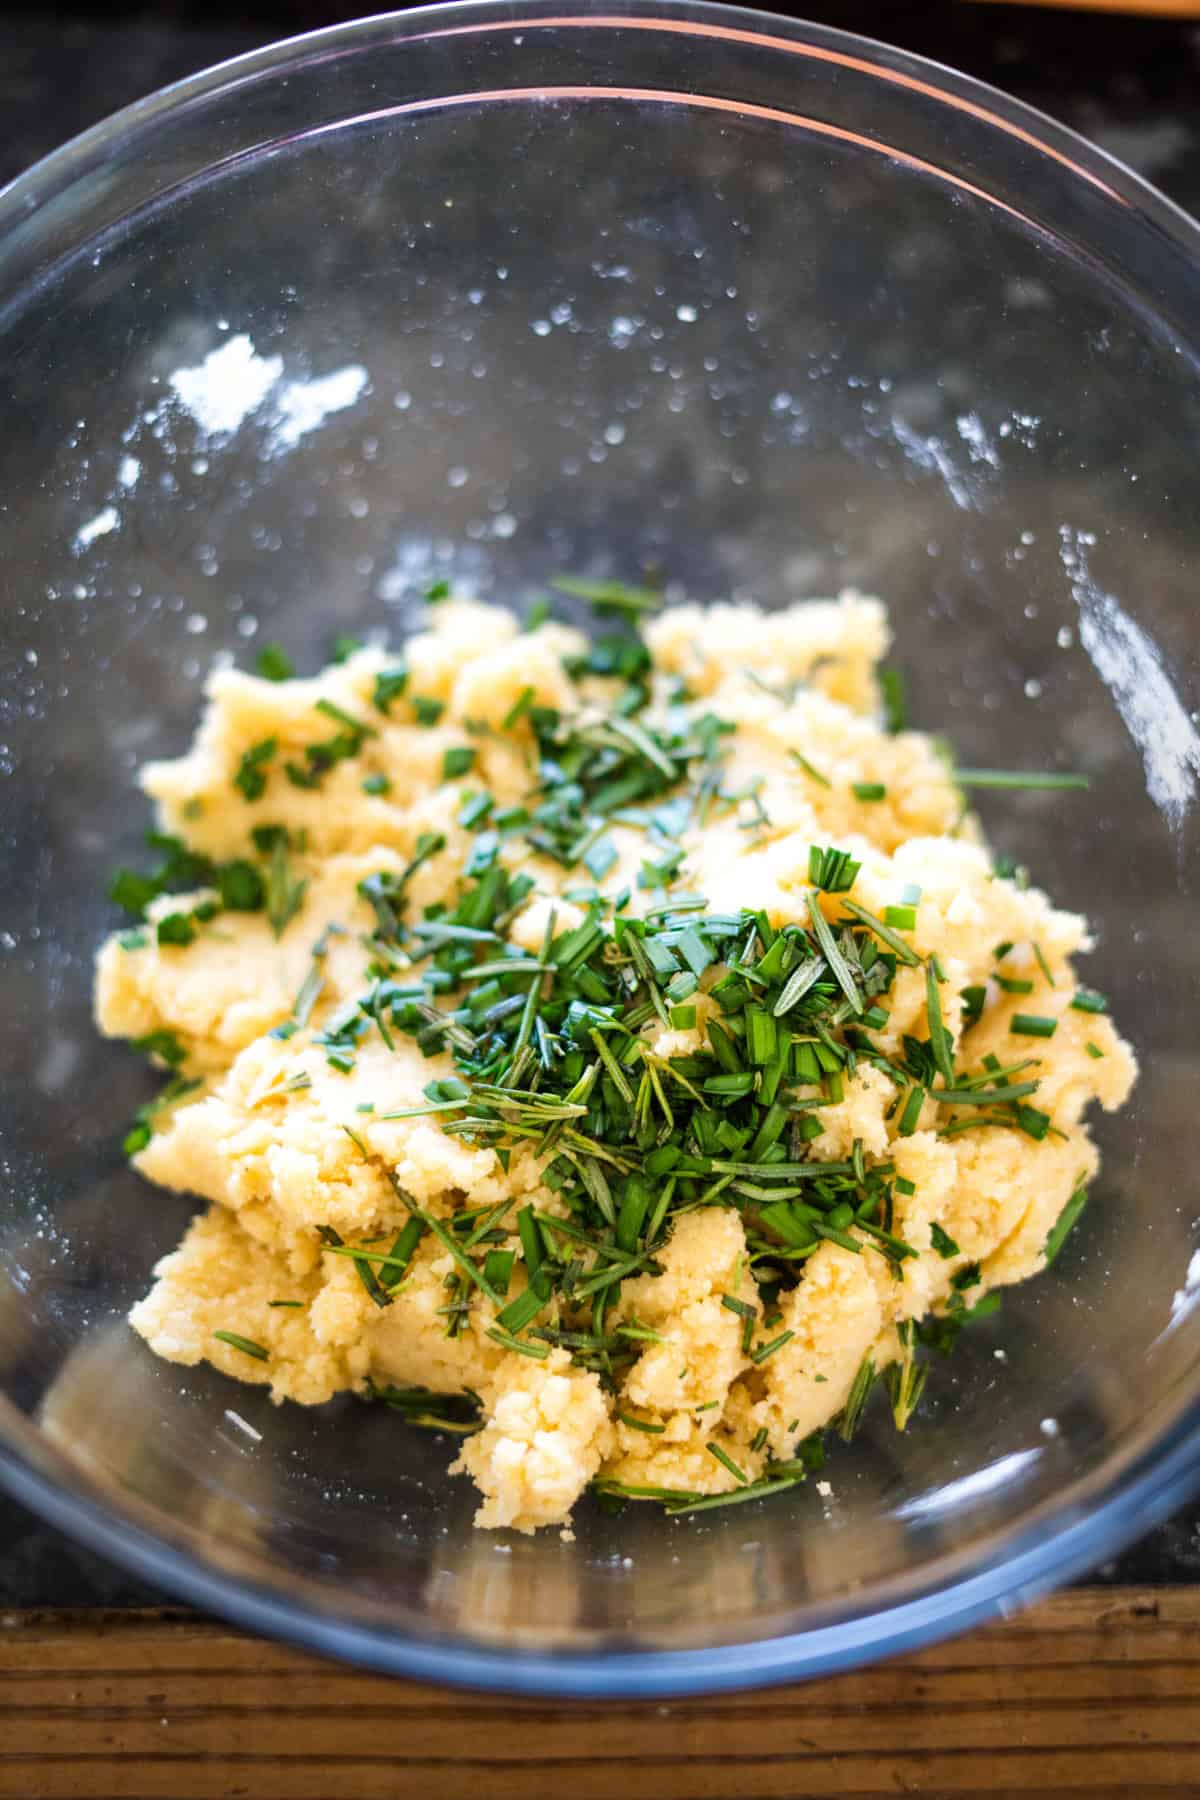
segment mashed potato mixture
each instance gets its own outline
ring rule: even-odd
[[[882,605],[851,593],[765,615],[750,606],[654,608],[641,592],[599,589],[595,635],[447,597],[399,656],[359,647],[312,679],[294,679],[281,651],[264,652],[258,675],[216,668],[193,748],[142,773],[159,818],[157,870],[119,873],[113,894],[139,921],[102,946],[95,976],[98,1025],[171,1069],[171,1082],[134,1125],[127,1147],[146,1179],[208,1202],[130,1318],[157,1355],[269,1386],[274,1398],[314,1406],[347,1388],[463,1434],[457,1464],[480,1489],[479,1525],[527,1530],[566,1523],[584,1489],[690,1510],[790,1487],[817,1461],[822,1427],[851,1432],[878,1381],[902,1430],[919,1400],[930,1356],[996,1302],[991,1291],[1043,1269],[1081,1209],[1097,1163],[1084,1115],[1127,1099],[1135,1062],[1071,960],[1090,947],[1086,923],[993,862],[944,750],[887,715],[876,672],[889,640]]]

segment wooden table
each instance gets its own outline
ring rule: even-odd
[[[1197,1799],[1200,1789],[1200,1591],[1176,1588],[1069,1591],[1012,1620],[875,1669],[800,1686],[672,1704],[555,1704],[462,1694],[359,1673],[183,1615],[160,1612],[2,1615],[0,1634],[0,1798],[11,1800],[431,1800],[643,1800],[798,1800],[803,1797],[1004,1796],[1009,1800],[1068,1794],[1079,1800]]]

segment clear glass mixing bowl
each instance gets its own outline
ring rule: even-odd
[[[823,1672],[958,1628],[1099,1560],[1181,1498],[1198,1471],[1197,1050],[1195,575],[1200,234],[1169,203],[1057,125],[955,74],[844,35],[721,7],[633,4],[621,15],[535,0],[523,5],[452,5],[340,27],[231,62],[128,110],[35,168],[0,197],[0,436],[4,1014],[0,1027],[0,1371],[6,1484],[50,1520],[203,1607],[385,1669],[526,1691],[650,1695]],[[575,1542],[473,1533],[471,1486],[444,1474],[454,1447],[351,1400],[318,1413],[272,1408],[259,1391],[153,1361],[122,1320],[190,1209],[129,1173],[118,1140],[150,1082],[138,1059],[92,1035],[90,955],[114,917],[103,896],[110,866],[136,854],[147,817],[132,785],[136,764],[187,742],[210,660],[277,638],[314,666],[336,630],[406,629],[431,573],[521,606],[558,569],[636,578],[652,567],[703,599],[744,592],[771,604],[853,583],[889,600],[917,721],[952,734],[968,764],[1085,767],[1091,795],[995,795],[983,808],[997,842],[1099,929],[1091,969],[1145,1063],[1132,1107],[1100,1128],[1105,1167],[1086,1218],[1052,1272],[1019,1291],[938,1370],[916,1427],[897,1437],[886,1415],[829,1462],[830,1490],[673,1521],[636,1507],[614,1520],[583,1504]]]

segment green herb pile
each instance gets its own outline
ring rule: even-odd
[[[445,843],[425,835],[403,874],[373,874],[359,885],[373,918],[362,994],[324,1021],[315,1038],[333,1068],[349,1072],[365,1039],[411,1037],[427,1055],[448,1051],[457,1073],[428,1083],[424,1105],[375,1118],[435,1116],[442,1130],[507,1161],[521,1145],[535,1152],[564,1215],[509,1200],[442,1220],[423,1210],[385,1169],[409,1219],[393,1242],[350,1246],[324,1227],[325,1251],[351,1258],[376,1305],[389,1306],[424,1235],[434,1233],[455,1262],[443,1311],[447,1335],[460,1333],[479,1294],[495,1309],[488,1335],[511,1352],[543,1360],[559,1345],[613,1393],[655,1332],[614,1312],[623,1282],[662,1269],[657,1260],[679,1216],[709,1206],[738,1210],[761,1307],[731,1292],[722,1303],[741,1320],[743,1353],[761,1367],[790,1341],[778,1303],[823,1241],[884,1259],[897,1277],[917,1252],[895,1228],[894,1196],[914,1192],[889,1161],[869,1158],[858,1140],[844,1162],[817,1161],[811,1147],[860,1064],[880,1069],[895,1087],[889,1116],[899,1137],[913,1133],[927,1099],[936,1102],[943,1137],[989,1125],[1043,1138],[1054,1126],[1037,1104],[1037,1057],[977,1066],[947,1026],[946,977],[936,955],[923,960],[909,942],[921,896],[914,888],[879,918],[852,897],[860,865],[836,846],[812,849],[805,920],[776,929],[763,911],[716,912],[687,888],[682,833],[732,811],[749,832],[766,823],[756,788],[725,787],[721,746],[731,726],[692,705],[682,684],[651,709],[650,659],[635,622],[654,596],[608,587],[584,592],[620,621],[570,671],[612,679],[609,704],[568,718],[536,705],[526,689],[503,724],[532,734],[537,766],[526,804],[502,809],[486,790],[464,788],[459,819],[473,834],[455,903],[414,912],[406,894],[414,871]],[[288,928],[305,895],[285,832],[269,825],[255,830],[246,859],[215,866],[172,838],[153,839],[164,860],[150,876],[119,872],[112,896],[136,914],[163,891],[211,887],[213,898],[156,920],[158,942],[185,946],[221,907],[266,911],[277,934]],[[995,1309],[996,1296],[968,1304],[980,1269],[960,1269],[945,1314],[902,1331],[902,1357],[886,1373],[896,1427],[904,1429],[925,1385],[924,1349],[949,1350],[962,1325]],[[709,1451],[736,1479],[733,1491],[712,1496],[599,1481],[606,1499],[655,1498],[675,1512],[722,1504],[794,1484],[820,1461],[819,1440],[753,1482],[715,1441]],[[560,928],[553,910],[535,954],[512,941],[511,926],[536,885],[503,854],[518,840],[570,873],[563,892],[583,921]],[[310,788],[338,761],[361,756],[376,728],[321,702],[336,730],[282,765],[283,778]],[[929,1033],[888,1054],[879,1044],[898,968],[923,968]],[[612,823],[637,823],[648,842],[635,894],[598,887],[616,863]],[[444,1396],[388,1387],[377,1396],[417,1423],[470,1429]],[[278,772],[278,745],[268,739],[244,755],[233,782],[246,799],[259,799]],[[280,1038],[307,1028],[322,987],[323,940]],[[852,1437],[877,1374],[869,1358],[835,1427]],[[385,716],[409,685],[400,662],[377,677],[374,706]],[[687,1032],[704,1024],[696,1049],[662,1057],[651,1047],[660,1030]],[[1075,778],[973,775],[975,784],[1078,786]],[[1054,1019],[1019,1013],[1012,1029],[1035,1040],[1053,1035]],[[475,750],[446,753],[445,780],[470,776]],[[1074,1195],[1047,1248],[1055,1255],[1084,1201]],[[140,1046],[177,1065],[183,1054],[162,1032]],[[981,1016],[983,988],[963,992],[964,1025]],[[153,1126],[147,1111],[126,1142],[141,1149]],[[234,1333],[216,1334],[251,1357],[268,1353]],[[959,1247],[936,1226],[933,1248],[949,1259]],[[653,1435],[663,1425],[621,1412],[625,1424]],[[1079,992],[1073,1005],[1102,1011],[1101,997]],[[998,972],[1001,985],[1024,993],[1033,984]],[[368,792],[386,793],[386,775],[366,777]],[[272,651],[272,679],[291,673]],[[164,1100],[187,1090],[178,1076]]]

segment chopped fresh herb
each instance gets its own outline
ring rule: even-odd
[[[448,748],[444,753],[442,761],[442,775],[444,780],[453,780],[469,773],[475,760],[475,749],[470,746]]]
[[[877,802],[885,799],[887,791],[886,785],[878,782],[859,782],[852,784],[852,790],[856,798],[861,802]]]
[[[1056,1032],[1058,1023],[1057,1019],[1051,1016],[1020,1013],[1014,1013],[1010,1021],[1010,1030],[1013,1035],[1033,1037],[1044,1039],[1051,1038]]]
[[[959,1247],[955,1241],[943,1228],[940,1224],[935,1221],[930,1226],[931,1245],[936,1252],[945,1259],[949,1259],[961,1253]]]
[[[896,1430],[903,1433],[921,1398],[927,1381],[928,1369],[926,1364],[916,1362],[914,1354],[916,1339],[911,1320],[903,1320],[897,1328],[901,1346],[901,1358],[888,1369],[886,1377]]]
[[[523,689],[502,720],[502,729],[506,731],[513,730],[519,722],[530,710],[536,698],[536,688],[527,685]]]
[[[916,907],[912,905],[886,905],[884,912],[884,923],[889,927],[900,930],[914,930],[916,925]]]
[[[848,1397],[836,1423],[839,1434],[845,1442],[850,1442],[857,1433],[876,1375],[875,1363],[869,1353],[859,1365]]]
[[[878,676],[886,728],[893,735],[905,730],[907,709],[904,678],[900,670],[886,665],[880,668]]]
[[[385,715],[389,714],[393,702],[405,693],[409,677],[409,671],[405,665],[400,664],[391,668],[380,671],[375,678],[372,702],[376,709]]]
[[[131,1047],[144,1054],[154,1056],[170,1067],[177,1067],[186,1061],[187,1052],[173,1031],[165,1029],[159,1029],[132,1040]]]
[[[1074,1010],[1096,1014],[1101,1014],[1107,1011],[1108,1002],[1104,995],[1094,991],[1085,989],[1078,989],[1070,1002],[1070,1007]]]
[[[129,1157],[136,1155],[148,1145],[154,1132],[157,1116],[202,1086],[198,1079],[189,1079],[176,1075],[158,1095],[138,1109],[133,1125],[122,1141],[122,1152]]]
[[[806,775],[828,789],[832,787],[830,780],[822,774],[797,750],[791,749],[789,753]]]
[[[444,711],[444,702],[430,696],[413,696],[412,703],[418,724],[424,727],[431,727],[437,724]]]
[[[1068,773],[1027,771],[969,770],[955,769],[953,778],[959,786],[986,789],[1063,790],[1086,790],[1091,784],[1086,775]]]
[[[371,796],[383,797],[390,793],[392,784],[388,776],[382,773],[373,773],[362,780],[361,785],[362,791]]]
[[[1105,1053],[1094,1041],[1088,1040],[1085,1045],[1086,1052],[1092,1059],[1102,1059]]]
[[[897,1130],[899,1136],[910,1136],[915,1132],[927,1091],[922,1086],[913,1086],[908,1092],[898,1121]]]
[[[591,581],[568,576],[556,576],[551,584],[561,592],[587,601],[598,614],[613,613],[635,617],[655,610],[662,604],[662,593],[652,589],[628,586],[614,581]]]
[[[333,637],[330,650],[331,660],[336,664],[342,664],[363,648],[362,641],[351,634],[339,633]]]
[[[1035,939],[1032,944],[1032,948],[1040,969],[1047,983],[1053,988],[1057,985],[1055,979],[1045,955],[1039,943]]]
[[[833,894],[844,893],[852,887],[861,867],[860,863],[852,859],[849,853],[832,847],[821,849],[815,846],[810,849],[808,869],[810,882],[814,888]]]
[[[118,905],[135,916],[140,917],[149,903],[158,895],[161,890],[154,878],[123,867],[115,872],[109,884],[109,897]]]
[[[869,928],[897,957],[899,961],[908,966],[919,966],[920,958],[910,945],[891,928],[892,921],[888,919],[882,922],[866,909],[849,899],[844,899],[842,904],[852,917]],[[887,914],[901,912],[910,915],[908,928],[915,924],[915,916],[910,909],[888,907]]]
[[[750,1361],[756,1365],[761,1365],[793,1338],[796,1334],[791,1330],[786,1330],[768,1342],[757,1346],[750,1354]]]
[[[964,1031],[968,1030],[981,1019],[986,999],[987,990],[985,985],[972,985],[961,990],[960,995],[962,1002],[962,1022]]]
[[[254,1359],[265,1362],[269,1360],[269,1352],[262,1346],[254,1341],[228,1330],[220,1329],[211,1333],[214,1338]]]
[[[173,912],[160,918],[156,926],[156,937],[159,945],[166,946],[184,947],[190,945],[196,937],[196,931],[191,915],[181,912]]]
[[[750,1479],[745,1473],[721,1446],[710,1440],[705,1446],[708,1453],[726,1469],[735,1479],[739,1484],[747,1485]]]
[[[272,682],[281,682],[291,679],[294,674],[294,667],[290,658],[278,643],[268,642],[260,648],[255,660],[256,671],[260,677]]]
[[[436,604],[450,597],[452,590],[450,581],[445,578],[437,578],[425,589],[424,598],[427,604]]]
[[[257,911],[263,908],[265,897],[264,882],[258,869],[250,861],[234,860],[217,867],[217,884],[222,903],[227,909],[239,911]]]
[[[624,1411],[618,1410],[616,1416],[619,1421],[629,1427],[643,1433],[657,1435],[663,1433],[666,1428],[663,1424],[640,1419]]]
[[[278,747],[278,739],[270,737],[253,745],[243,753],[233,778],[233,785],[248,803],[260,799],[266,789],[267,783],[266,765],[275,757]]]
[[[1034,992],[1034,983],[1029,980],[1007,977],[996,974],[993,978],[1000,989],[1006,993],[1023,995]]]
[[[1086,1206],[1088,1195],[1085,1187],[1080,1185],[1068,1200],[1047,1238],[1043,1253],[1045,1266],[1049,1266],[1057,1257],[1064,1243]]]
[[[301,908],[307,888],[307,879],[293,879],[290,870],[286,838],[280,836],[274,840],[266,883],[266,910],[274,935],[278,939]]]
[[[955,1078],[954,1069],[954,1042],[943,1021],[939,991],[939,976],[936,965],[936,959],[931,959],[926,968],[926,994],[930,1049],[935,1066],[947,1087],[953,1087]]]

